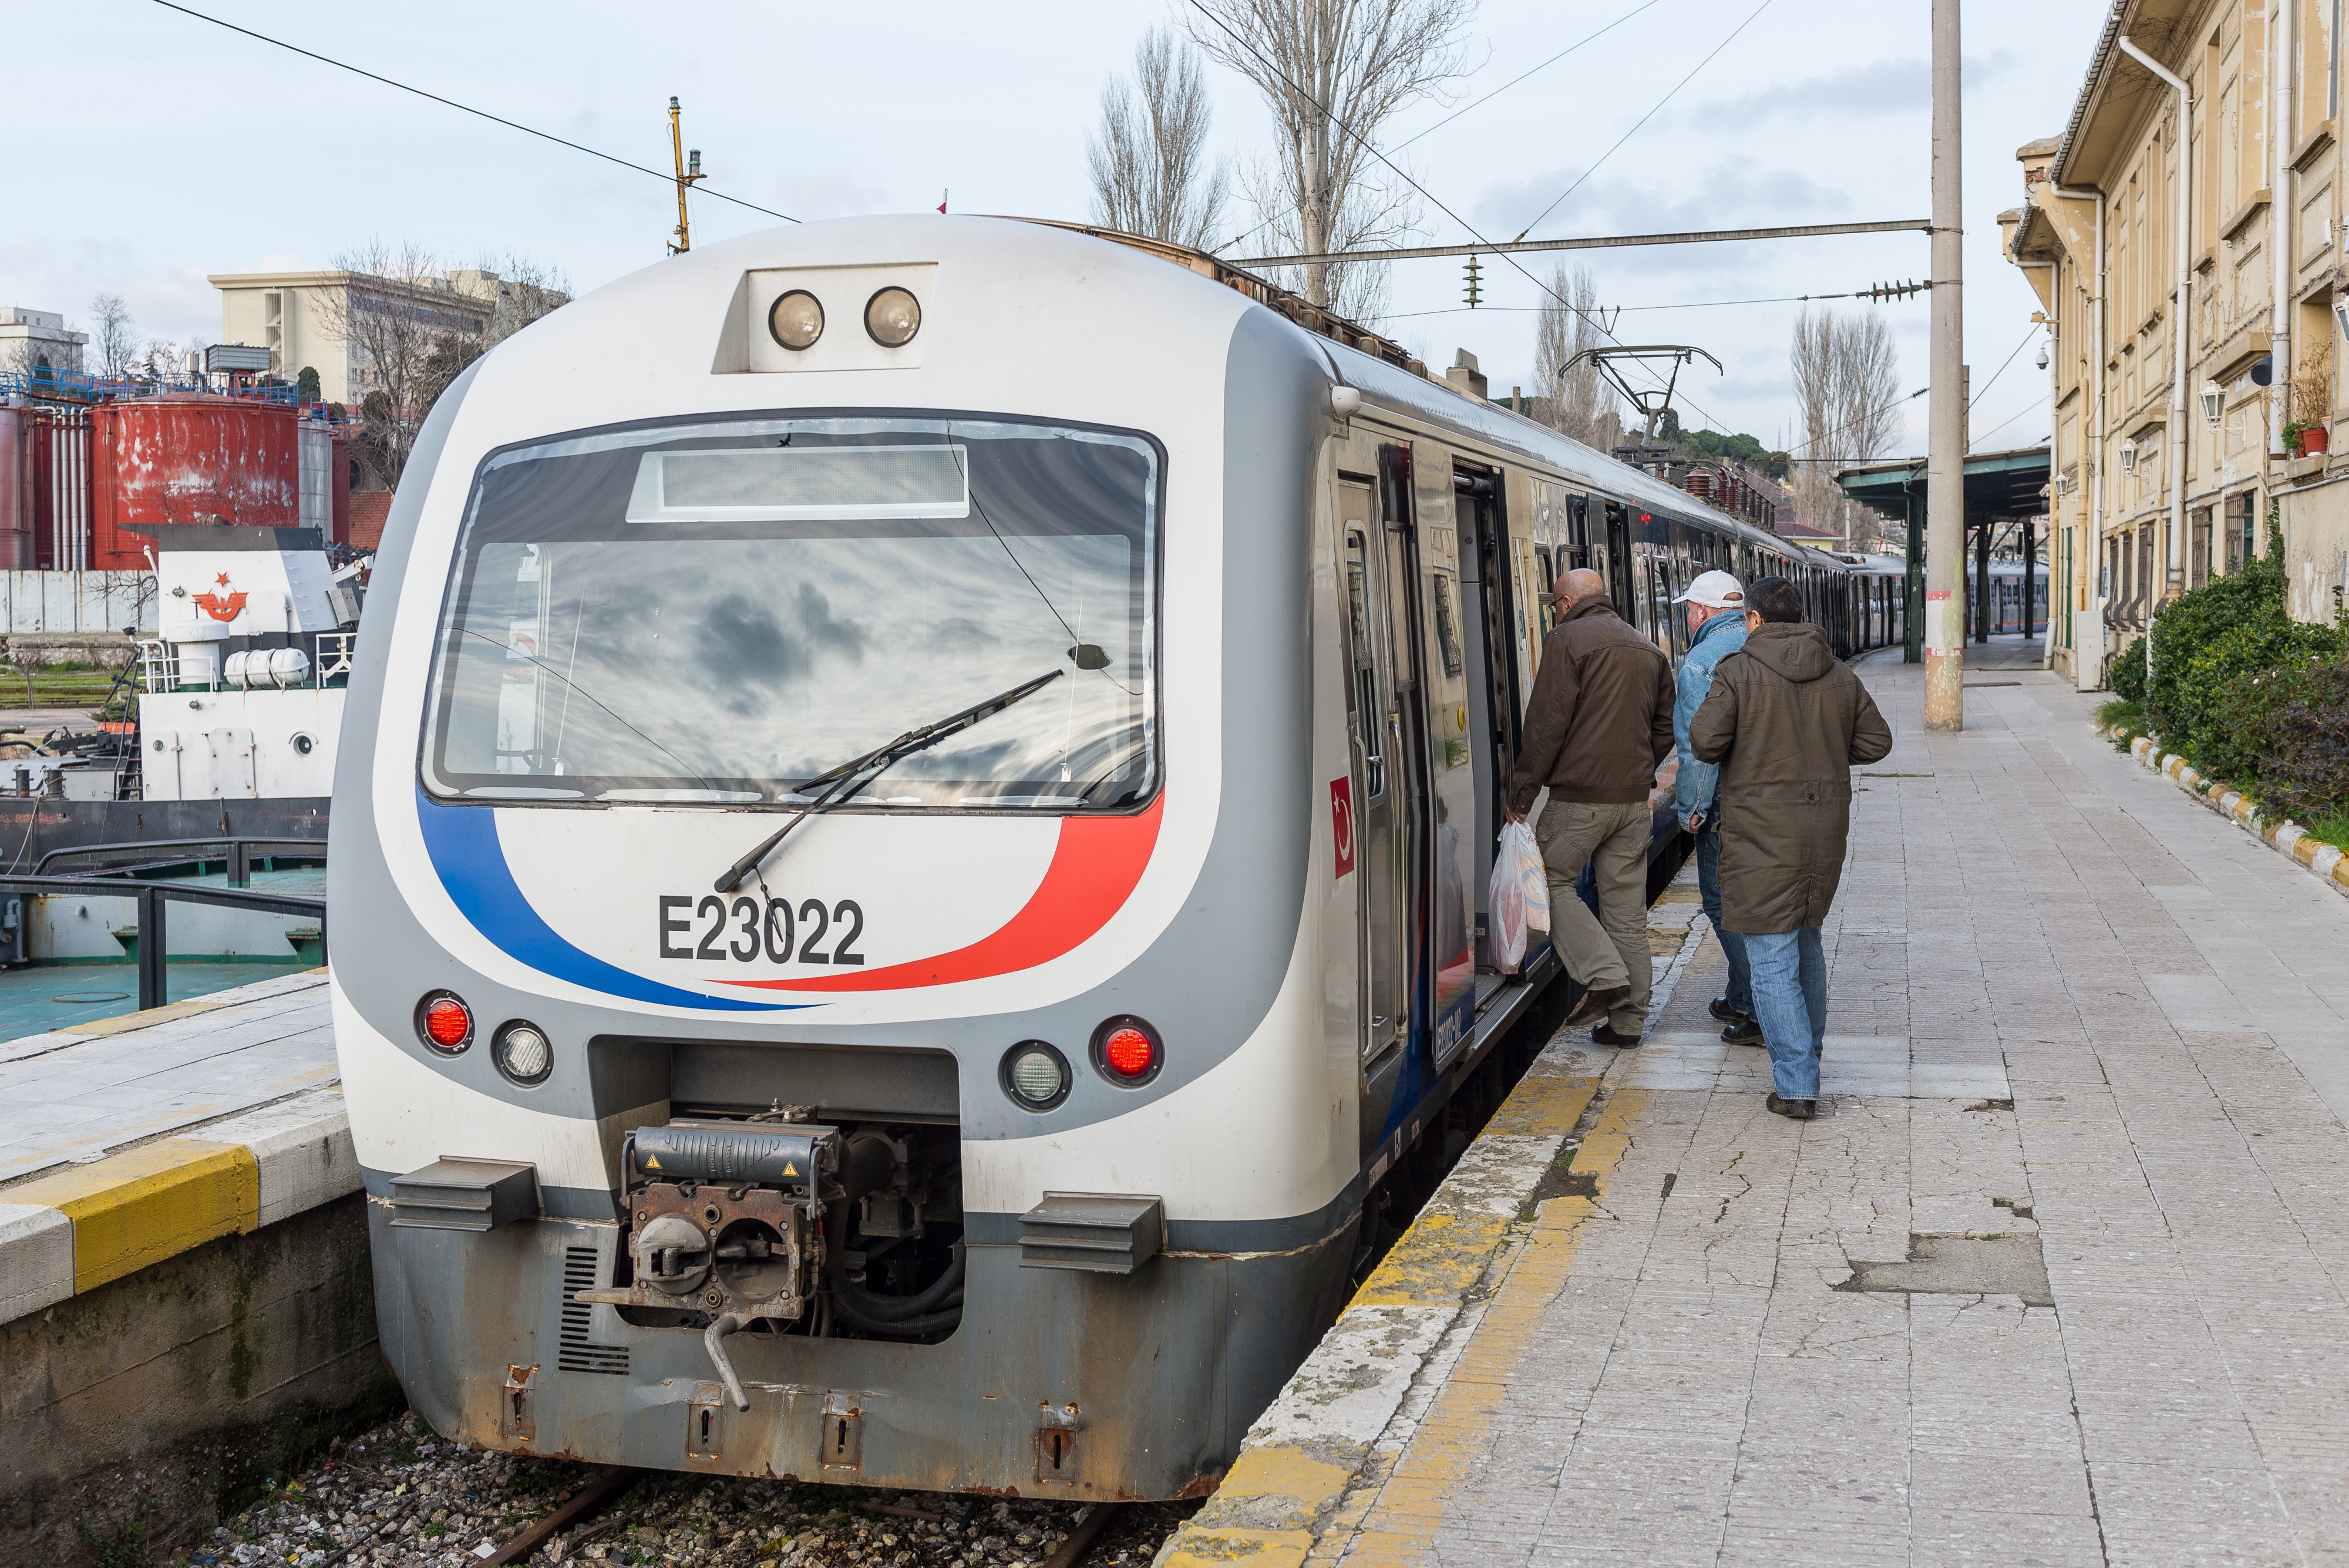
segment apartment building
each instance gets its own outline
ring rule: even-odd
[[[2340,40],[2337,0],[2116,0],[2062,133],[2019,148],[2026,204],[2001,215],[2008,258],[2032,281],[2049,328],[2052,389],[2051,566],[2057,589],[2054,659],[2086,690],[2105,685],[2111,659],[2170,597],[2269,547],[2271,516],[2288,554],[2292,614],[2330,620],[2349,582],[2349,457],[2327,451],[2335,435],[2349,438],[2336,364],[2349,314],[2343,268]]]
[[[221,295],[222,342],[268,348],[272,372],[291,380],[305,367],[318,370],[322,400],[357,404],[369,385],[366,341],[372,334],[357,317],[367,313],[397,318],[402,337],[458,337],[492,342],[569,296],[527,282],[519,285],[484,269],[455,269],[446,275],[405,278],[336,270],[211,275],[208,280]]]

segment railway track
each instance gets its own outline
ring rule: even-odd
[[[1195,1504],[1082,1505],[687,1475],[482,1453],[435,1439],[414,1416],[405,1415],[356,1438],[303,1474],[275,1482],[204,1541],[163,1558],[181,1568],[474,1568],[474,1564],[572,1564],[585,1568],[1141,1568]]]

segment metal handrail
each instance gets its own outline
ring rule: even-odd
[[[0,876],[0,894],[134,898],[138,906],[139,1008],[143,1011],[166,1005],[168,986],[166,905],[173,901],[204,904],[269,913],[314,917],[318,922],[322,957],[326,951],[326,905],[325,900],[191,884],[110,882],[89,877],[26,876]]]
[[[208,837],[130,841],[67,846],[46,852],[35,865],[32,876],[47,876],[51,863],[62,857],[140,852],[149,850],[225,847],[230,886],[239,888],[249,886],[254,846],[266,846],[292,851],[295,856],[325,857],[327,840],[310,838],[218,836]],[[215,857],[192,855],[171,857],[160,864],[202,863]],[[97,867],[78,875],[94,878],[139,867]]]

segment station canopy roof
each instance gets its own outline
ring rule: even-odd
[[[2049,508],[2044,492],[2050,478],[2050,446],[1969,453],[1964,469],[1965,508],[1968,524],[1998,524],[2044,515]],[[1864,464],[1837,471],[1835,477],[1847,496],[1889,517],[1906,521],[1912,506],[1920,517],[1925,505],[1927,459],[1920,457]]]

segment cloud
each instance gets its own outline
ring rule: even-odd
[[[1866,63],[1733,97],[1695,103],[1673,113],[1674,126],[1710,134],[1733,134],[1774,119],[1851,119],[1930,111],[1930,62],[1920,58],[1896,58]],[[2013,51],[2001,50],[1962,62],[1962,92],[1971,93],[1989,87],[2013,72],[2020,61]]]
[[[1836,221],[1850,213],[1849,194],[1793,169],[1759,167],[1745,159],[1710,161],[1694,179],[1683,168],[1653,177],[1640,173],[1605,174],[1584,184],[1538,225],[1544,235],[1667,233]],[[1575,182],[1581,171],[1570,168],[1488,188],[1475,202],[1474,213],[1485,233],[1511,234]],[[1638,252],[1642,272],[1744,274],[1751,266],[1718,245],[1660,247]],[[1544,270],[1548,257],[1521,257],[1534,270]],[[1557,253],[1571,263],[1575,253]]]

